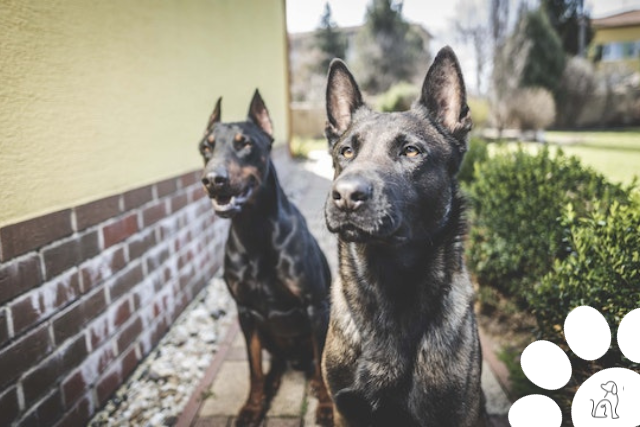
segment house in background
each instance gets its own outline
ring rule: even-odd
[[[590,21],[595,33],[591,43],[592,49],[592,56],[595,61],[606,67],[625,65],[635,71],[640,71],[640,10],[633,10],[597,19]]]
[[[69,0],[52,2],[0,1],[0,37],[2,48],[0,126],[0,426],[83,426],[158,342],[175,319],[208,282],[220,266],[228,222],[216,219],[199,181],[202,162],[197,147],[216,99],[223,95],[222,118],[226,121],[244,120],[254,90],[259,87],[274,121],[276,142],[288,140],[288,104],[287,51],[284,0],[256,0],[96,2],[89,0]]]

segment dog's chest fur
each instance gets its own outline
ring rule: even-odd
[[[280,224],[274,219],[261,220],[259,224],[253,223],[250,229],[240,226],[231,228],[225,252],[225,278],[230,290],[237,302],[264,313],[269,308],[283,309],[309,299],[308,295],[303,295],[297,282],[303,277],[299,267],[299,260],[295,259],[286,240],[295,240],[296,226],[300,219],[294,216],[286,224]]]
[[[474,319],[472,308],[473,291],[463,264],[460,244],[454,243],[429,255],[412,272],[381,271],[375,257],[367,256],[357,244],[340,242],[340,275],[332,290],[333,315],[331,319],[333,331],[341,336],[344,351],[338,364],[350,368],[339,372],[338,388],[348,388],[364,396],[374,409],[390,405],[409,414],[425,414],[438,424],[448,410],[452,420],[464,424],[463,418],[475,416],[475,409],[461,408],[454,398],[447,404],[447,396],[466,394],[479,396],[479,390],[467,385],[470,373],[468,369],[479,370],[479,366],[467,364],[477,350]]]
[[[401,385],[404,377],[413,376],[414,366],[419,359],[426,358],[435,363],[441,355],[437,343],[445,344],[443,349],[449,354],[452,350],[446,332],[456,332],[457,325],[451,323],[451,319],[462,318],[472,297],[472,291],[466,280],[466,272],[458,270],[459,262],[454,263],[456,267],[449,270],[445,268],[444,256],[453,256],[442,250],[430,255],[421,263],[408,271],[400,269],[389,269],[389,263],[378,262],[375,255],[366,254],[364,249],[356,244],[342,243],[340,249],[342,262],[340,281],[333,294],[334,301],[347,309],[334,311],[342,314],[335,319],[342,323],[342,328],[358,331],[351,335],[353,345],[363,354],[356,372],[367,372],[361,378],[371,377],[371,382]],[[376,254],[380,257],[387,257],[383,254]]]

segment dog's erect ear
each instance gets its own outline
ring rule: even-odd
[[[427,74],[421,91],[420,104],[426,107],[431,118],[441,125],[455,137],[462,140],[471,129],[472,123],[469,108],[466,101],[466,90],[459,63],[455,54],[450,47],[446,46],[439,51]]]
[[[214,109],[211,115],[207,126],[207,130],[211,129],[214,124],[220,121],[221,115],[221,105],[222,97],[219,97],[217,101],[216,102]]]
[[[272,123],[270,118],[269,113],[263,100],[260,94],[258,89],[256,89],[253,96],[249,109],[248,115],[248,119],[254,123],[259,127],[266,133],[271,137],[273,137],[273,130]]]
[[[363,105],[362,96],[355,80],[344,62],[339,59],[334,59],[330,64],[327,81],[326,98],[327,123],[325,131],[330,144],[333,145],[336,139],[345,132],[351,123],[353,112]]]

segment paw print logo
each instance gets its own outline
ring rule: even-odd
[[[580,386],[573,399],[571,410],[572,423],[576,427],[635,427],[640,425],[640,374],[625,368],[609,368],[595,373]],[[603,356],[609,349],[611,342],[611,331],[603,315],[594,308],[587,306],[581,306],[571,311],[565,320],[564,333],[571,351],[584,360],[595,360]],[[521,356],[522,369],[528,379],[538,386],[548,390],[556,390],[566,385],[571,377],[572,369],[569,359],[562,349],[551,342],[539,340],[526,347]],[[562,423],[562,416],[560,408],[551,398],[541,395],[530,395],[523,397],[514,403],[509,412],[508,418],[512,427],[560,427]],[[626,315],[620,323],[617,338],[620,349],[629,360],[640,364],[640,309],[635,309]]]

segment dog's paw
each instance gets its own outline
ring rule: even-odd
[[[238,415],[235,422],[235,427],[259,427],[263,425],[263,419],[266,411],[263,405],[259,405],[248,403],[243,406]]]
[[[580,386],[573,399],[571,410],[572,423],[576,427],[610,427],[633,427],[640,424],[640,413],[636,406],[640,399],[640,375],[626,368],[609,368],[595,373]],[[582,306],[571,311],[565,320],[564,332],[569,348],[579,357],[585,360],[595,360],[601,358],[609,349],[611,342],[611,331],[603,315],[592,307]],[[571,378],[572,368],[567,355],[556,345],[547,341],[536,341],[528,346],[522,353],[521,360],[522,369],[528,379],[538,386],[547,390],[556,390],[565,386]],[[551,398],[541,395],[529,395],[523,397],[514,403],[509,412],[508,418],[512,427],[540,426],[559,427],[562,423],[562,414],[558,405]],[[640,363],[640,343],[637,339],[637,332],[640,328],[640,309],[636,309],[626,315],[620,324],[618,331],[618,344],[623,354],[630,360],[636,363]]]

